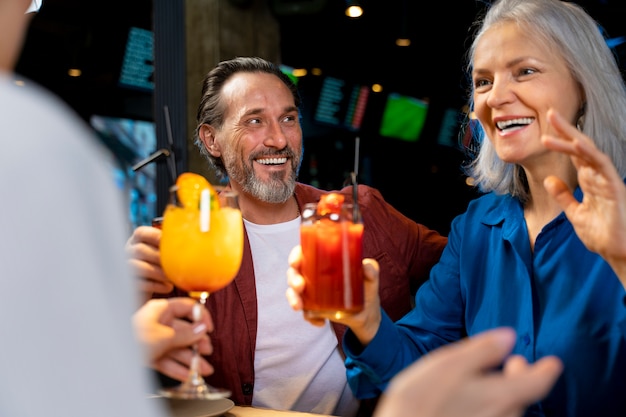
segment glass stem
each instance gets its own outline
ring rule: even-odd
[[[198,344],[194,343],[192,347],[193,357],[190,366],[190,371],[187,380],[184,384],[190,387],[204,387],[205,382],[199,371],[201,357],[199,351]],[[202,315],[201,309],[205,307],[209,294],[208,292],[202,292],[195,305],[194,306],[192,313],[194,324],[198,324]]]

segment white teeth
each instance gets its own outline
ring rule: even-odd
[[[533,122],[534,118],[519,118],[517,119],[512,119],[504,121],[497,122],[496,124],[499,129],[503,130],[512,125],[527,125]]]
[[[281,157],[283,158],[268,158],[260,159],[256,160],[258,163],[266,165],[283,164],[287,162],[287,158],[285,157]]]

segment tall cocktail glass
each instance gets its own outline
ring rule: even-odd
[[[162,224],[162,234],[160,243],[161,263],[166,276],[180,289],[186,291],[190,296],[198,301],[198,311],[193,313],[199,318],[201,305],[205,304],[210,294],[227,286],[235,277],[240,267],[243,251],[243,224],[236,193],[226,190],[217,193],[214,187],[201,187],[197,191],[183,190],[176,186],[170,190],[171,200],[164,212]],[[169,398],[186,399],[216,399],[231,396],[230,390],[213,387],[207,384],[198,371],[199,353],[194,346],[194,355],[187,380],[177,387],[161,389],[161,395]]]

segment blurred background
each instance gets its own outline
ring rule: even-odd
[[[460,165],[465,161],[462,126],[467,85],[463,69],[465,52],[472,32],[472,22],[491,2],[482,0],[428,1],[400,0],[359,0],[364,15],[351,19],[344,12],[356,0],[111,0],[104,2],[77,0],[38,0],[34,2],[31,26],[16,72],[42,84],[60,95],[95,131],[115,156],[119,166],[114,174],[129,197],[129,226],[145,224],[164,207],[163,196],[173,177],[164,157],[137,169],[137,165],[164,148],[178,171],[189,170],[203,173],[204,165],[191,141],[201,77],[219,61],[241,55],[258,55],[281,64],[297,83],[303,98],[302,116],[305,154],[299,180],[327,189],[340,188],[354,167],[358,143],[359,181],[379,188],[387,200],[413,219],[447,234],[450,222],[478,193],[467,184]],[[577,0],[599,23],[622,65],[626,69],[625,27],[626,5],[623,0]]]

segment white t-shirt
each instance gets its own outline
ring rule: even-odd
[[[293,311],[286,300],[288,256],[292,248],[299,243],[299,232],[300,218],[288,222],[272,225],[258,225],[245,221],[246,229],[251,246],[256,282],[258,313],[258,327],[255,357],[255,379],[252,406],[352,417],[356,412],[358,405],[347,384],[345,366],[339,351],[337,339],[328,321],[324,327],[316,327],[305,321],[301,312]]]
[[[127,235],[122,196],[113,184],[112,171],[107,168],[108,154],[83,122],[59,100],[34,87],[18,87],[7,77],[0,75],[0,187],[2,191],[0,214],[0,335],[2,342],[0,361],[0,416],[41,417],[109,417],[113,416],[162,417],[166,414],[145,396],[154,389],[131,328],[131,316],[137,306],[138,298],[124,252],[124,245]]]

